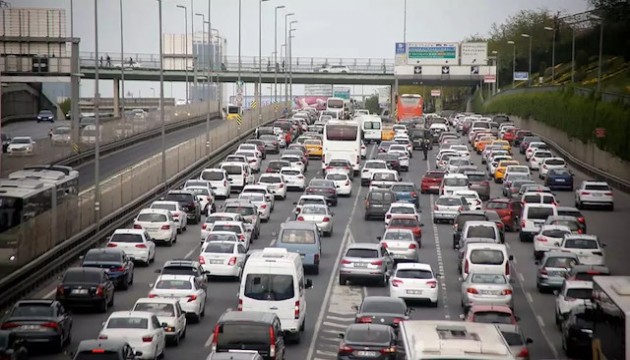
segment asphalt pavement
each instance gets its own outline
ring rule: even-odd
[[[29,136],[36,140],[48,138],[50,129],[57,126],[66,125],[70,126],[71,121],[65,120],[57,120],[53,123],[49,122],[43,122],[39,123],[34,119],[31,121],[22,121],[8,124],[2,126],[2,133],[8,134],[12,137],[21,136]]]
[[[384,225],[382,221],[363,221],[363,201],[368,188],[360,188],[360,179],[354,178],[353,193],[349,198],[340,198],[339,205],[334,210],[334,235],[323,239],[322,256],[319,275],[309,275],[315,285],[307,293],[306,327],[301,343],[288,346],[286,360],[334,359],[339,342],[338,333],[354,320],[353,305],[358,305],[366,295],[388,295],[388,288],[338,285],[337,278],[341,249],[351,242],[376,242],[376,236],[383,234]],[[531,359],[563,358],[559,331],[555,328],[553,315],[554,299],[553,294],[538,294],[535,285],[535,268],[531,243],[520,243],[516,233],[507,233],[506,238],[510,254],[514,255],[515,314],[521,317],[520,325],[525,335],[534,341],[530,346]],[[456,253],[452,248],[452,225],[434,224],[430,215],[435,195],[421,195],[422,221],[425,225],[423,229],[421,261],[429,264],[441,274],[439,306],[435,308],[417,306],[411,316],[413,319],[434,320],[450,319],[457,320],[462,311],[460,307],[460,285],[457,272]],[[206,316],[199,324],[190,324],[186,339],[177,347],[169,347],[166,351],[167,358],[202,359],[209,353],[213,326],[220,315],[228,308],[236,308],[238,282],[212,281],[209,286]],[[583,210],[590,232],[599,236],[607,245],[607,263],[614,274],[629,274],[623,258],[629,253],[630,247],[623,237],[623,222],[630,219],[630,195],[615,190],[615,212]],[[114,307],[107,312],[129,309],[138,298],[147,296],[150,284],[156,279],[155,269],[160,268],[166,260],[177,258],[196,259],[199,254],[200,225],[191,225],[172,248],[160,247],[154,264],[147,268],[139,267],[135,269],[135,281],[129,290],[117,292]],[[269,222],[261,226],[260,238],[251,245],[255,250],[274,244],[272,233],[279,229],[280,224],[291,217],[292,205],[302,193],[289,192],[286,200],[278,200]],[[108,315],[77,312],[74,316],[73,340],[67,350],[74,351],[81,340],[95,338]],[[429,162],[423,160],[420,151],[411,160],[410,172],[402,174],[405,181],[412,181],[418,185],[427,167],[434,168],[434,157],[438,147],[430,153]],[[140,151],[130,148],[118,157],[110,155],[112,172],[118,161],[142,152],[142,158],[149,156],[151,146],[146,141]],[[54,297],[55,282],[50,282],[29,297]],[[321,177],[320,160],[310,160],[307,178]],[[562,205],[572,206],[574,201],[572,192],[555,192]],[[42,355],[41,359],[68,359],[63,355]],[[492,183],[492,196],[500,196],[500,186]],[[574,170],[577,184],[586,176]],[[271,154],[263,164],[262,169],[277,156]],[[474,162],[482,168],[479,156],[473,155]],[[374,146],[368,146],[368,157],[374,150]],[[522,161],[522,155],[516,155]]]

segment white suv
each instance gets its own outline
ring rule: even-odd
[[[229,198],[231,191],[231,186],[229,178],[227,173],[225,169],[213,168],[207,168],[202,171],[200,176],[200,180],[205,180],[209,182],[212,189],[215,194],[224,198]]]
[[[575,192],[575,204],[576,208],[580,209],[587,205],[607,206],[610,210],[614,210],[614,202],[612,190],[608,183],[600,181],[583,181],[580,186]]]
[[[361,185],[366,186],[370,184],[372,177],[373,172],[377,170],[389,170],[387,163],[383,160],[369,160],[365,162],[365,163],[361,172]]]
[[[522,212],[519,237],[521,242],[528,241],[533,241],[534,236],[538,234],[542,226],[549,216],[557,216],[557,207],[552,204],[530,203],[526,203],[523,208]]]

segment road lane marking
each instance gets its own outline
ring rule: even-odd
[[[192,254],[198,249],[195,247],[192,249],[186,254],[184,258],[187,259],[191,259],[189,258],[193,255]]]
[[[524,283],[525,282],[524,277],[522,274],[523,273],[517,273],[517,277],[518,276],[521,283]]]
[[[275,245],[276,241],[276,239],[273,239],[270,243],[270,245],[268,246],[273,247]]]
[[[320,311],[317,318],[313,332],[313,336],[310,343],[307,354],[306,359],[313,359],[316,344],[321,326],[326,314],[331,296],[334,283],[338,276],[340,262],[346,247],[352,236],[350,229],[357,207],[361,191],[361,188],[356,194],[351,213],[345,229],[344,234],[335,263],[331,272],[325,294]],[[375,147],[373,147],[368,158],[372,157]]]
[[[52,299],[56,292],[56,289],[54,289],[52,290],[45,295],[44,294],[44,298],[48,299]]]
[[[541,328],[545,326],[543,319],[540,315],[536,315],[537,320],[539,324],[539,325]]]
[[[525,294],[528,302],[533,303],[533,298],[531,294],[532,293],[526,292]]]
[[[213,339],[214,333],[211,333],[209,337],[205,343],[204,345],[206,348],[211,346],[211,345],[213,341]]]

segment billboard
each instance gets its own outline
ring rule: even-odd
[[[304,95],[307,96],[332,96],[333,94],[333,85],[331,84],[305,84],[304,87]]]
[[[294,102],[296,107],[300,109],[310,107],[316,108],[318,110],[325,110],[328,96],[299,96],[294,98]]]
[[[341,98],[346,99],[350,99],[350,95],[351,89],[350,87],[343,87],[335,86],[333,90],[333,97]]]
[[[514,80],[517,81],[526,81],[529,79],[528,72],[514,72],[513,77]]]
[[[458,65],[459,43],[407,43],[406,49],[407,53],[407,64],[414,65]]]
[[[483,42],[474,42],[470,43],[462,43],[460,49],[461,50],[460,63],[462,65],[483,65],[487,64],[488,43]]]

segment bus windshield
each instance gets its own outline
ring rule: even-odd
[[[327,107],[329,108],[336,109],[342,109],[344,108],[344,104],[343,100],[339,99],[329,99],[327,103]]]

